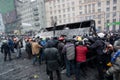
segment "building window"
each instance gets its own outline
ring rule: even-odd
[[[68,19],[69,24],[71,21],[71,19]]]
[[[106,23],[107,24],[111,23],[110,22],[110,20],[107,20]],[[109,26],[107,25],[106,28],[108,32],[109,30]]]
[[[62,23],[61,19],[59,22],[60,23]]]
[[[119,26],[119,32],[120,30],[120,24]],[[120,19],[119,17],[119,21],[120,23]]]
[[[83,12],[80,12],[80,16],[82,13]]]
[[[82,6],[79,6],[79,9],[82,10]]]
[[[52,9],[52,7],[49,8]]]
[[[87,12],[87,5],[85,5],[85,15]]]
[[[91,13],[91,4],[88,5],[89,13]]]
[[[83,3],[82,2],[82,0],[79,0],[79,4]]]
[[[61,18],[61,15],[59,15],[59,18]]]
[[[117,0],[113,0],[113,4],[116,4],[117,2]]]
[[[74,16],[75,16],[75,13],[71,14]]]
[[[58,10],[59,13],[61,13],[61,10]]]
[[[63,12],[65,12],[65,9],[63,9]]]
[[[98,7],[101,7],[101,2],[98,2]]]
[[[56,10],[54,12],[56,15]]]
[[[113,25],[112,30],[115,31],[116,29],[116,25]],[[116,19],[113,19],[113,22],[116,22]]]
[[[60,2],[60,0],[56,0],[59,2]]]
[[[68,14],[68,17],[70,17],[70,14]]]
[[[113,12],[113,17],[116,17],[116,12]]]
[[[116,19],[113,19],[113,22],[116,22]]]
[[[92,4],[92,7],[95,8],[95,4]]]
[[[101,24],[101,21],[98,21],[98,24]]]
[[[72,11],[75,11],[75,9],[76,8],[72,7]]]
[[[109,18],[110,17],[110,13],[106,13],[106,18]]]
[[[101,18],[101,14],[99,14],[98,17],[99,20]]]
[[[52,15],[52,11],[50,11],[51,16]]]
[[[98,12],[101,12],[101,9],[98,9]]]
[[[70,10],[70,8],[67,8],[68,13]]]
[[[107,12],[111,10],[110,9],[108,6],[106,9]]]
[[[84,4],[85,3],[88,1],[84,0]]]
[[[58,5],[58,8],[60,8],[60,5]]]
[[[85,19],[88,20],[89,20],[89,16],[85,16]]]
[[[55,16],[55,20],[57,20],[57,16]]]
[[[65,4],[62,4],[63,7],[65,7]]]
[[[96,11],[93,9],[92,12],[93,13]]]
[[[67,3],[67,7],[69,7],[69,3]]]
[[[98,31],[102,31],[101,26],[98,26]]]
[[[63,17],[66,18],[66,15],[64,13]]]
[[[93,15],[93,19],[97,18],[96,17],[96,15]]]
[[[96,12],[95,11],[95,4],[92,4],[92,13]]]
[[[64,19],[64,23],[66,23],[66,19]]]
[[[113,11],[116,11],[117,9],[117,7],[115,5],[113,8]]]
[[[52,19],[50,20],[53,20],[53,16],[49,17]]]
[[[106,3],[106,5],[110,5],[110,1],[108,0]]]
[[[72,2],[71,5],[74,5],[74,2]]]
[[[110,20],[105,21],[108,23],[110,23]]]

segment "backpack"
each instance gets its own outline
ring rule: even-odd
[[[75,58],[75,46],[74,45],[70,45],[66,47],[66,56],[68,60],[74,60]]]

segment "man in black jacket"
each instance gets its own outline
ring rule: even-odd
[[[88,48],[92,50],[96,51],[97,55],[96,59],[96,63],[98,71],[99,76],[99,80],[104,80],[104,65],[105,65],[104,61],[106,57],[104,55],[103,51],[105,43],[104,42],[102,39],[104,38],[104,35],[98,35],[98,39],[90,46]]]
[[[60,66],[59,68],[60,64],[60,56],[58,52],[58,49],[54,47],[56,46],[53,44],[54,42],[50,40],[50,41],[47,42],[47,46],[44,52],[45,53],[45,57],[46,65],[47,73],[50,77],[50,80],[53,80],[53,71],[56,71],[57,76],[57,80],[61,80],[60,70],[59,72]]]
[[[4,61],[8,60],[7,59],[7,54],[9,58],[10,61],[11,59],[11,57],[10,48],[8,44],[7,40],[4,40],[2,45],[1,48],[1,53],[4,53]]]

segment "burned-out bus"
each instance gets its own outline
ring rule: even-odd
[[[61,25],[56,26],[52,27],[50,27],[43,29],[44,30],[40,33],[35,36],[46,37],[51,37],[56,36],[65,35],[69,37],[75,35],[81,35],[95,33],[96,32],[95,25],[95,20],[89,20],[85,21],[72,23]]]

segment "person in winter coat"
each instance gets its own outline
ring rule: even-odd
[[[92,45],[88,46],[88,49],[93,50],[95,50],[97,55],[96,58],[96,64],[98,72],[99,78],[99,80],[103,80],[104,78],[104,65],[107,65],[104,63],[105,57],[103,52],[104,46],[105,44],[103,40],[101,40],[105,37],[102,35],[98,35],[99,37]]]
[[[65,67],[65,63],[64,54],[62,54],[62,52],[64,45],[64,38],[62,37],[59,38],[58,46],[57,46],[59,54],[60,54],[61,60],[61,68],[64,69]]]
[[[28,55],[28,59],[31,59],[32,55],[32,49],[30,48],[32,48],[29,38],[26,42],[26,44],[25,49]]]
[[[10,48],[8,44],[7,40],[4,40],[2,45],[1,46],[1,53],[4,53],[4,61],[8,60],[7,59],[7,55],[10,61],[11,59],[11,57]]]
[[[9,46],[12,53],[13,52],[14,54],[14,44],[13,40],[9,38],[8,41]]]
[[[22,46],[23,47],[22,39],[17,40],[19,39],[17,38],[15,38],[14,41],[14,47],[17,51],[17,58],[20,58],[22,54],[21,51]]]
[[[66,43],[63,48],[62,53],[65,54],[65,58],[66,68],[66,73],[67,77],[70,77],[72,73],[73,75],[75,72],[75,46],[72,42],[72,39],[68,39],[67,38]]]
[[[81,68],[80,70],[81,64],[82,64],[86,62],[86,55],[88,51],[87,47],[83,45],[83,42],[81,40],[76,47],[76,75],[75,73],[76,80],[80,80],[80,72]]]
[[[46,69],[48,76],[49,74],[50,80],[53,80],[53,71],[56,71],[57,76],[57,80],[61,80],[60,67],[60,61],[61,63],[60,58],[60,54],[59,56],[58,49],[54,47],[57,45],[54,45],[54,42],[50,40],[47,42],[47,45],[44,51],[45,55]]]
[[[43,60],[44,62],[44,51],[46,44],[46,40],[42,38],[41,37],[39,42],[38,42],[42,47],[42,49],[40,51],[41,54],[40,55],[41,64]]]
[[[106,74],[109,76],[113,74],[114,76],[114,80],[120,80],[120,50],[118,50],[114,55],[111,61],[112,62],[112,66],[106,71]]]
[[[39,61],[39,63],[40,65],[40,60],[39,60],[40,58],[39,59],[40,55],[40,51],[39,53],[41,47],[42,49],[42,46],[37,43],[39,42],[32,41],[31,43],[32,47],[32,51],[33,59],[33,65],[35,65],[36,61]]]
[[[116,49],[120,49],[120,39],[119,39],[115,41],[114,44],[114,48]]]
[[[116,51],[116,54],[115,52],[111,60],[112,66],[106,71],[106,75],[109,76],[113,74],[114,76],[113,75],[114,79],[115,80],[120,80],[120,44],[119,46],[120,41],[118,39],[117,42],[114,43],[114,47]]]

